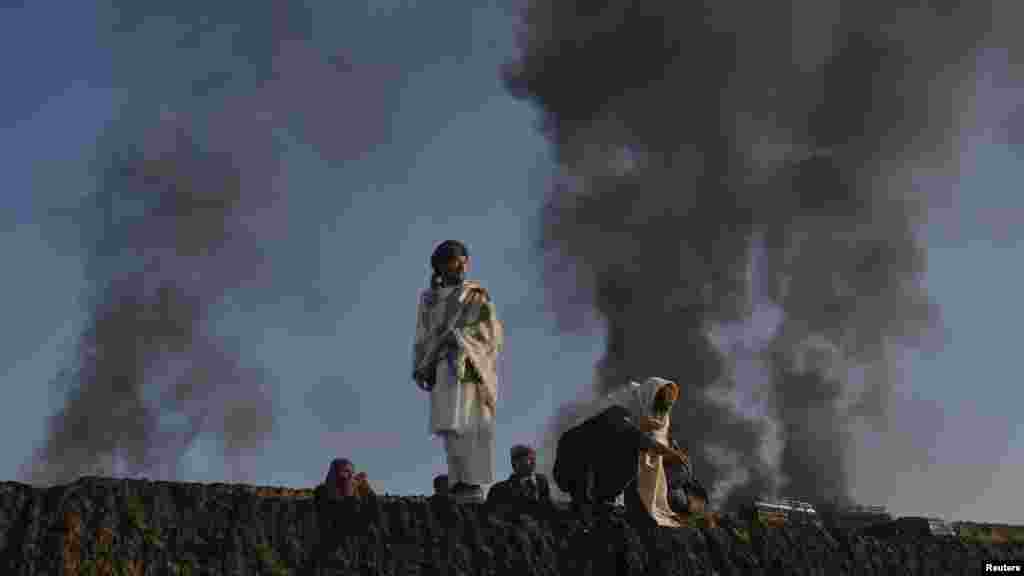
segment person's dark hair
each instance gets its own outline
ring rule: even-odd
[[[514,460],[531,454],[535,454],[535,450],[531,447],[527,445],[515,445],[510,450],[510,456],[512,460]]]
[[[449,493],[449,483],[448,476],[444,474],[440,475],[434,477],[433,483],[434,493],[440,495]]]
[[[430,281],[430,287],[434,289],[444,286],[448,260],[454,257],[464,256],[468,257],[469,253],[467,248],[463,243],[456,240],[446,240],[436,247],[432,255],[430,261],[433,272]]]

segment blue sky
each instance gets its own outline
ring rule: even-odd
[[[381,493],[425,493],[446,464],[440,442],[427,434],[426,398],[407,378],[416,293],[426,283],[428,255],[436,242],[451,237],[465,239],[474,255],[473,274],[490,288],[506,323],[507,345],[500,384],[495,463],[498,478],[511,473],[506,451],[514,442],[540,443],[547,419],[558,405],[587,391],[603,345],[602,326],[595,320],[588,334],[558,335],[547,309],[537,250],[539,208],[552,166],[534,108],[505,94],[498,69],[513,53],[513,13],[493,3],[458,3],[436,10],[397,1],[370,3],[371,9],[344,8],[336,2],[314,3],[311,46],[325,54],[344,48],[355,62],[390,67],[398,76],[384,93],[382,133],[356,160],[324,160],[299,126],[280,132],[277,142],[287,178],[289,238],[265,247],[276,281],[260,293],[230,292],[211,312],[217,334],[237,344],[244,362],[267,367],[275,384],[277,423],[271,439],[247,463],[244,478],[231,478],[211,437],[200,437],[184,461],[184,480],[311,486],[321,480],[332,456],[350,456]],[[219,44],[232,38],[229,30],[213,31],[204,47],[210,56],[173,49],[178,32],[167,20],[144,21],[133,31],[111,36],[102,23],[112,5],[39,0],[18,8],[0,8],[0,64],[7,88],[0,92],[0,254],[8,272],[0,286],[0,381],[9,401],[0,404],[0,479],[12,479],[44,435],[45,420],[62,402],[50,382],[72,351],[89,310],[83,309],[83,263],[70,207],[97,185],[96,159],[99,134],[157,104],[200,112],[213,101],[177,95],[178,82],[193,79],[194,67],[246,66],[246,60]],[[1024,394],[1017,364],[1021,321],[1024,199],[1020,192],[1022,149],[980,141],[968,147],[972,163],[961,175],[955,202],[938,208],[922,233],[929,246],[927,287],[943,309],[947,340],[938,353],[908,352],[899,364],[903,382],[896,388],[890,430],[858,429],[854,494],[862,502],[887,504],[897,514],[935,514],[951,518],[1024,523],[1018,487],[1024,483]]]

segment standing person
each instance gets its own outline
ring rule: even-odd
[[[503,344],[503,328],[488,292],[477,282],[465,279],[470,263],[468,249],[460,241],[448,240],[438,245],[431,258],[432,275],[429,288],[421,293],[417,313],[416,333],[413,349],[413,378],[420,388],[430,393],[430,432],[443,438],[448,464],[448,474],[452,497],[466,501],[483,501],[481,485],[493,482],[493,435],[497,393],[497,360]]]

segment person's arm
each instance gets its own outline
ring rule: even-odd
[[[692,477],[692,464],[688,457],[687,451],[681,447],[675,439],[671,437],[670,442],[672,447],[682,458],[679,464],[684,481]]]
[[[421,293],[417,302],[416,319],[412,357],[412,379],[422,388],[424,387],[423,382],[426,378],[420,366],[426,342],[426,331],[427,329],[423,320],[424,314],[424,294]]]
[[[422,293],[418,304],[415,342],[413,352],[413,368],[412,377],[418,387],[425,391],[432,391],[438,359],[444,345],[441,340],[443,328],[430,326],[430,314],[428,298],[432,298],[432,294]],[[432,334],[432,330],[438,333]]]
[[[540,502],[545,506],[551,507],[553,504],[550,491],[550,485],[546,476],[540,474],[538,477],[538,490],[540,498]]]
[[[484,506],[488,514],[498,514],[502,512],[505,507],[507,500],[504,481],[499,481],[490,488],[487,495]]]
[[[498,497],[498,492],[500,485],[500,481],[491,486],[488,490],[486,497],[484,502],[486,507],[493,507]]]
[[[685,466],[688,461],[688,456],[683,452],[674,449],[670,447],[659,444],[659,448],[654,451],[658,454],[662,456],[667,464],[675,466]]]
[[[465,322],[457,324],[455,329],[459,337],[501,351],[503,338],[503,327],[498,317],[496,307],[487,290],[474,281],[468,289],[469,293],[463,304],[468,311]]]
[[[615,430],[624,442],[639,450],[656,451],[664,447],[650,436],[642,431],[637,425],[633,423],[628,410],[620,406],[612,406],[603,412],[600,416],[611,428]]]

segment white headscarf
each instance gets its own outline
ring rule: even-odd
[[[574,425],[578,425],[584,420],[594,416],[613,406],[620,406],[629,410],[634,422],[638,423],[642,417],[652,415],[653,402],[658,391],[666,385],[675,384],[673,381],[659,377],[649,377],[641,383],[631,381],[624,387],[594,401],[590,407],[579,417]]]

